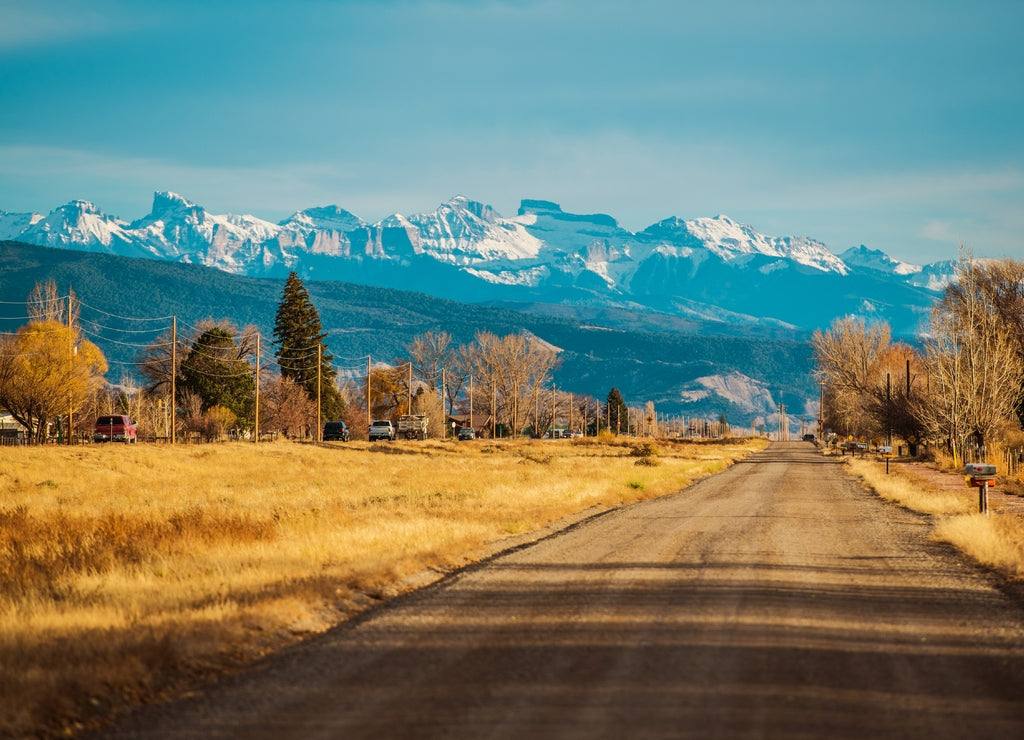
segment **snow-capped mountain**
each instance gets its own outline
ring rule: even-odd
[[[710,323],[813,329],[839,314],[860,313],[889,319],[896,331],[910,331],[948,278],[949,266],[917,267],[861,246],[836,255],[824,243],[805,237],[770,237],[725,216],[687,220],[669,218],[633,233],[606,214],[569,214],[550,201],[523,200],[517,214],[506,218],[487,205],[458,195],[431,212],[408,216],[395,214],[372,224],[337,206],[308,208],[276,224],[253,216],[215,215],[175,193],[157,192],[150,214],[131,222],[106,215],[94,204],[74,200],[47,215],[0,213],[0,238],[35,244],[199,264],[250,276],[282,276],[294,269],[306,278],[366,283],[415,290],[471,302],[496,301],[567,307],[602,307],[653,312]]]
[[[879,250],[872,250],[863,245],[848,249],[839,255],[839,259],[846,265],[850,267],[857,267],[882,273],[889,273],[899,275],[913,275],[922,272],[922,267],[896,260]]]

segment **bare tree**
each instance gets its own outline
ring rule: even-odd
[[[447,404],[448,413],[453,413],[457,402],[466,389],[471,375],[471,364],[466,360],[467,345],[460,345],[453,353],[451,363],[445,368],[444,379],[444,393]]]
[[[930,333],[924,346],[929,375],[930,397],[920,408],[932,433],[948,440],[955,464],[959,465],[968,449],[978,448],[982,455],[1001,424],[1016,414],[1024,380],[1024,369],[1018,345],[986,288],[986,273],[970,255],[961,257],[955,281],[949,285],[932,313]]]
[[[185,356],[184,345],[179,338],[174,337],[172,330],[168,329],[140,352],[137,362],[140,375],[146,380],[145,389],[147,393],[165,393],[169,396],[172,378],[179,373],[181,364]],[[172,351],[173,344],[177,338],[178,346]],[[175,363],[172,368],[172,357]]]
[[[873,382],[864,397],[864,407],[871,420],[875,437],[891,442],[892,435],[904,438],[916,449],[916,442],[922,438],[925,428],[916,399],[924,399],[927,388],[927,373],[921,356],[915,349],[906,344],[897,342],[890,346],[878,356]]]
[[[518,434],[529,417],[534,416],[541,389],[550,379],[550,373],[558,364],[557,350],[529,334],[521,333],[499,337],[488,332],[478,332],[475,343],[466,351],[466,361],[474,378],[483,386],[479,406],[489,409],[496,422],[506,425],[513,434]]]
[[[815,331],[811,339],[818,371],[828,390],[827,396],[833,424],[842,432],[863,437],[877,432],[877,425],[868,408],[868,400],[885,377],[880,362],[890,348],[890,329],[887,323],[869,325],[861,318],[848,317],[835,320],[826,332]]]
[[[50,322],[67,325],[78,327],[79,306],[74,299],[74,293],[69,288],[69,297],[63,298],[59,295],[57,283],[51,278],[42,283],[36,283],[30,292],[27,301],[28,316],[30,322]],[[71,313],[70,319],[66,313],[70,306]]]
[[[436,391],[441,380],[442,370],[450,365],[453,352],[451,335],[447,332],[427,332],[414,338],[407,348],[412,364],[414,373],[426,384],[429,389]]]
[[[501,400],[498,391],[498,353],[496,347],[499,337],[489,332],[478,332],[474,343],[467,346],[465,353],[465,362],[470,374],[476,382],[476,391],[474,399],[474,412],[489,417],[492,437],[497,435],[497,426],[501,415],[499,405]]]
[[[442,401],[438,395],[423,387],[412,399],[412,414],[423,414],[427,417],[428,435],[433,438],[443,438],[450,435],[450,431],[446,429],[446,421]]]
[[[1024,262],[1008,259],[1000,260],[979,260],[974,263],[979,289],[987,301],[991,303],[999,319],[1015,346],[1022,363],[1024,363]],[[1024,393],[1018,400],[1016,411],[1019,423],[1024,424]]]

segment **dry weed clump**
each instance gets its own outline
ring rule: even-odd
[[[509,534],[526,532],[594,506],[613,506],[676,491],[764,445],[757,442],[707,446],[664,444],[658,468],[636,469],[624,443],[489,440],[481,445],[438,441],[318,446],[286,443],[189,446],[114,446],[0,448],[0,736],[59,735],[93,726],[125,706],[181,689],[199,677],[231,667],[310,633],[322,631],[394,589],[400,578],[427,569],[459,567]]]
[[[642,466],[656,466],[661,463],[658,456],[661,452],[660,448],[655,444],[651,442],[645,442],[634,446],[630,450],[630,455],[636,459],[634,464]]]

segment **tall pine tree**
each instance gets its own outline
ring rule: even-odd
[[[613,387],[608,394],[605,412],[605,421],[613,433],[618,434],[625,434],[629,432],[629,414],[628,407],[619,390]]]
[[[323,330],[319,315],[312,303],[308,293],[297,273],[292,271],[287,278],[275,318],[274,332],[274,343],[277,347],[276,356],[282,376],[289,378],[305,389],[311,400],[316,401],[318,376],[317,369],[318,348],[323,349],[320,353],[320,386],[321,416],[326,419],[339,419],[345,406],[335,383],[336,372],[331,363],[333,359],[324,341],[327,335]]]

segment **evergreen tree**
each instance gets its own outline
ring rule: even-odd
[[[607,397],[604,420],[609,426],[610,430],[617,434],[624,432],[628,434],[629,428],[629,415],[628,408],[619,390],[613,387],[610,391]]]
[[[242,341],[236,342],[237,331],[230,325],[219,324],[205,327],[194,341],[187,356],[180,364],[178,392],[192,391],[202,399],[202,408],[204,412],[216,406],[222,406],[230,409],[244,426],[251,424],[254,412],[255,392],[255,379],[253,369],[249,362],[251,354],[243,335]]]
[[[343,400],[335,384],[336,372],[331,364],[333,359],[324,341],[327,335],[323,330],[319,315],[312,303],[308,293],[297,273],[292,271],[287,278],[276,314],[273,335],[277,349],[276,356],[282,377],[288,378],[304,388],[312,401],[316,402],[318,374],[317,369],[318,348],[320,348],[320,388],[321,416],[325,419],[338,419],[344,409]]]

